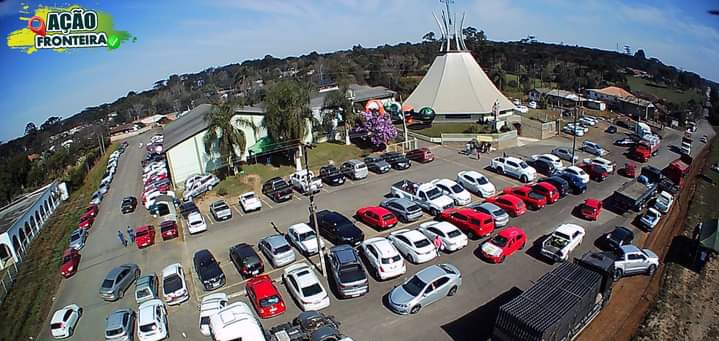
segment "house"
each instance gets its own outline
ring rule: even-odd
[[[535,89],[531,89],[528,93],[528,99],[531,101],[539,102],[546,93],[547,93],[552,89],[546,88],[533,88]]]
[[[124,124],[116,126],[110,129],[110,135],[112,136],[125,134],[136,130],[135,125],[132,123],[126,123],[128,124]]]
[[[585,99],[583,102],[584,106],[588,108],[601,111],[605,111],[607,108],[606,103],[602,101],[591,99]]]
[[[347,98],[349,99],[355,104],[362,107],[370,100],[379,100],[384,103],[395,100],[396,92],[381,86],[372,87],[370,86],[355,84],[348,85],[347,94]],[[321,122],[324,103],[328,94],[335,91],[339,91],[339,87],[334,83],[322,86],[317,94],[310,99],[310,108],[314,118]]]
[[[655,111],[656,113],[656,108],[651,101],[631,96],[629,97],[620,98],[617,104],[618,109],[623,113],[633,117],[638,120],[640,119],[648,121],[649,117],[654,117]]]
[[[586,92],[586,96],[590,99],[596,100],[603,101],[610,104],[617,104],[621,98],[630,97],[635,97],[633,94],[619,87],[614,86],[610,86],[600,89],[588,89]]]
[[[586,100],[574,92],[558,89],[536,88],[528,91],[528,98],[532,101],[539,101],[543,99],[549,106],[566,107],[572,107],[576,105],[578,101],[582,101]]]

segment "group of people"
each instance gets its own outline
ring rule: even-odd
[[[121,230],[118,230],[118,238],[124,248],[128,246],[128,240],[129,238],[129,242],[134,243],[135,239],[135,231],[129,226],[128,225],[127,230],[128,239],[125,238],[125,236]]]
[[[479,142],[475,139],[472,139],[465,144],[464,153],[467,155],[471,155],[476,153],[478,159],[480,158],[480,154],[489,152],[491,147],[491,143],[487,142]]]

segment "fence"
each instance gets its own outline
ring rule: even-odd
[[[0,304],[2,303],[12,287],[16,276],[18,272],[17,264],[14,261],[10,264],[5,264],[6,268],[2,272],[0,276]]]
[[[472,139],[475,139],[480,142],[490,142],[495,149],[503,149],[513,147],[517,145],[517,133],[514,129],[505,133],[489,134],[477,134],[455,133],[441,134],[441,143],[456,142],[460,142],[465,143]]]
[[[410,138],[406,141],[396,143],[388,145],[387,146],[386,150],[389,152],[399,152],[403,153],[409,150],[412,150],[417,148],[418,144],[417,138],[412,137],[414,138]]]

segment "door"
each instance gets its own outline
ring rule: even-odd
[[[430,304],[438,300],[447,295],[450,287],[446,284],[449,282],[449,278],[443,276],[428,285],[427,289],[425,291],[425,305]]]

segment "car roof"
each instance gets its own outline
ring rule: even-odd
[[[629,253],[640,252],[640,249],[636,246],[632,244],[628,244],[626,245],[622,245],[621,248],[620,247],[622,253]]]
[[[62,322],[64,322],[63,318],[66,311],[71,309],[73,305],[68,305],[56,311],[53,315],[52,320],[51,318],[51,323]]]
[[[163,305],[162,301],[158,299],[152,299],[142,303],[138,308],[138,324],[143,324],[149,322],[153,320],[155,307],[159,305]]]
[[[561,159],[557,156],[552,154],[546,153],[544,154],[540,154],[539,157],[544,157],[550,159],[554,161],[561,161]]]
[[[153,228],[152,227],[151,225],[144,225],[140,226],[135,229],[137,233],[138,232],[144,232],[149,230]]]
[[[374,246],[377,251],[381,256],[388,257],[393,256],[398,254],[398,252],[389,240],[383,237],[376,237],[365,240],[365,244]]]
[[[253,288],[256,296],[259,299],[269,296],[278,294],[277,290],[273,283],[272,279],[267,275],[261,275],[248,280],[246,285]]]
[[[493,203],[488,202],[484,202],[480,204],[475,207],[480,207],[484,208],[489,211],[493,212],[501,208]]]
[[[621,236],[619,237],[624,236],[633,235],[633,232],[627,228],[623,226],[618,226],[613,230],[612,230],[611,234]]]
[[[284,236],[277,234],[273,235],[271,235],[262,239],[264,240],[274,249],[288,244]]]
[[[393,202],[405,208],[411,207],[412,206],[417,204],[406,198],[392,198],[387,202]]]
[[[168,276],[172,274],[178,273],[180,268],[181,268],[181,264],[177,263],[172,264],[167,266],[162,270],[163,278]]]
[[[199,258],[208,259],[211,257],[213,257],[214,258],[211,252],[207,249],[202,249],[197,251],[196,251],[193,256],[193,258]]]
[[[452,231],[457,230],[458,228],[452,224],[448,222],[444,221],[438,221],[440,222],[435,222],[425,227],[433,227],[441,231],[446,233]]]
[[[309,232],[313,232],[313,230],[308,224],[304,223],[296,223],[298,224],[291,225],[288,229],[288,230],[292,230],[299,234]]]
[[[416,273],[416,276],[424,282],[429,283],[433,281],[439,277],[446,274],[446,273],[442,268],[437,265],[432,265]]]
[[[518,163],[524,162],[522,160],[516,157],[508,156],[504,158],[506,162],[507,161],[512,161]]]
[[[202,220],[202,216],[200,212],[196,211],[193,211],[188,214],[188,220],[198,220],[196,221]]]
[[[585,200],[585,204],[588,206],[593,207],[599,207],[601,204],[601,200],[592,198],[590,198]]]
[[[241,257],[257,256],[257,254],[251,245],[244,243],[239,243],[230,248],[239,254],[237,255],[243,256]]]
[[[358,262],[357,257],[352,247],[348,245],[344,244],[335,246],[330,249],[330,253],[334,254],[338,260],[341,264],[354,263]]]
[[[461,177],[462,176],[467,175],[474,178],[478,178],[485,177],[484,175],[479,172],[473,170],[470,170],[466,171],[462,171],[459,173]]]
[[[555,231],[560,232],[567,235],[570,235],[577,231],[582,231],[585,229],[584,228],[578,225],[574,224],[563,224],[559,226],[558,226]]]
[[[213,206],[217,206],[221,205],[228,206],[226,202],[222,200],[216,200],[218,201],[214,201],[211,205]]]
[[[521,198],[520,198],[513,194],[502,194],[497,197],[499,198],[503,198],[506,200],[512,202],[510,203],[515,203],[522,202]]]
[[[412,242],[415,242],[423,239],[427,239],[422,233],[416,230],[402,229],[390,233],[392,234],[389,235],[402,235]]]
[[[440,184],[449,187],[453,186],[457,184],[455,181],[449,179],[443,178],[436,181],[435,184]]]
[[[556,190],[556,187],[550,183],[546,182],[538,182],[533,185],[538,186],[539,186],[549,190]]]
[[[251,191],[252,192],[246,192],[240,195],[240,197],[245,197],[256,196],[255,192]]]
[[[306,287],[319,282],[317,277],[310,266],[305,263],[300,263],[295,266],[289,267],[285,270],[289,273],[288,274],[294,277],[300,287]]]
[[[124,316],[132,312],[128,309],[116,309],[109,314],[107,318],[107,325],[106,330],[110,330],[124,327],[123,320]]]
[[[501,230],[498,234],[506,238],[511,238],[519,234],[524,234],[524,231],[518,227],[514,226],[510,226]]]

